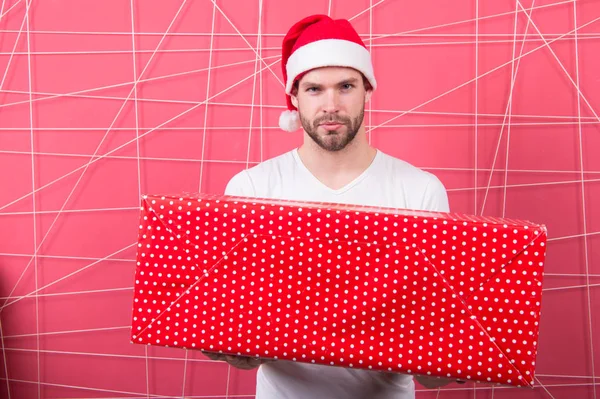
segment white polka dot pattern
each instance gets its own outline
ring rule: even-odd
[[[303,203],[219,196],[199,195],[184,198],[144,196],[139,237],[131,340],[135,343],[185,348],[356,368],[426,374],[520,386],[533,385],[546,237],[545,226],[514,220],[343,205]]]

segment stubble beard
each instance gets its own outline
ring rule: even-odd
[[[328,115],[317,118],[312,122],[304,117],[300,111],[298,110],[301,123],[304,129],[311,139],[321,148],[326,151],[335,152],[340,151],[347,147],[354,139],[359,131],[364,119],[364,105],[358,116],[353,119],[349,117],[342,117],[334,115]],[[319,125],[327,122],[334,123],[338,123],[346,127],[346,131],[344,135],[343,130],[343,126],[335,131],[327,132],[325,136],[318,135]]]

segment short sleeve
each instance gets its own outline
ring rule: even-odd
[[[450,212],[449,206],[449,202],[447,192],[445,187],[441,181],[434,175],[430,175],[431,178],[427,186],[423,200],[423,209],[429,211],[446,212]]]
[[[255,190],[251,180],[246,170],[243,170],[237,174],[232,177],[227,184],[225,190],[225,195],[251,197],[255,197]]]

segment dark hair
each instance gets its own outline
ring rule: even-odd
[[[361,73],[361,75],[363,82],[364,87],[366,91],[370,91],[374,89],[373,88],[371,84],[367,78]],[[292,96],[296,96],[298,91],[300,79],[297,79],[294,83],[292,88],[291,90],[291,94]]]

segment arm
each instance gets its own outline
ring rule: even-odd
[[[226,186],[224,194],[233,196],[254,197],[256,196],[255,189],[251,179],[247,171],[243,169],[242,171],[233,176],[229,181]]]
[[[423,210],[438,212],[450,212],[447,192],[445,187],[441,181],[435,176],[431,175],[430,181],[428,183],[424,192],[421,206]]]
[[[437,177],[433,176],[426,189],[423,200],[423,209],[441,212],[450,212],[449,203],[446,189],[439,179]],[[436,377],[425,375],[415,375],[414,377],[416,381],[426,388],[433,389],[448,385],[453,382],[464,383],[465,381],[441,377]]]
[[[220,361],[225,361],[230,365],[239,369],[246,370],[250,370],[259,366],[263,363],[269,360],[246,356],[230,355],[206,351],[201,352],[211,360]],[[255,196],[255,191],[250,178],[245,170],[243,170],[230,179],[226,186],[224,194],[226,195],[250,197]]]
[[[423,192],[420,207],[423,210],[441,212],[449,212],[449,204],[446,190],[444,186],[438,178],[431,174],[427,174],[428,181]],[[447,385],[456,381],[452,379],[441,377],[437,377],[415,374],[413,376],[417,382],[426,388],[432,389]],[[394,378],[394,373],[386,373],[385,378],[389,381]]]

